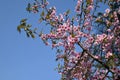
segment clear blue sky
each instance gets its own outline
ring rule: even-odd
[[[19,24],[20,19],[25,18],[30,18],[30,20],[29,22],[33,23],[33,26],[37,26],[39,25],[37,22],[38,17],[35,16],[37,15],[32,14],[32,15],[27,13],[25,9],[28,2],[31,2],[35,0],[0,0],[0,80],[59,80],[59,76],[60,77],[55,70],[54,70],[57,64],[57,62],[55,62],[55,52],[51,50],[51,48],[50,47],[46,47],[39,38],[33,39],[29,38],[28,39],[24,33],[20,34],[18,33],[16,29]],[[76,3],[72,0],[49,0],[52,6],[53,5],[57,5],[58,9],[58,13],[59,12],[65,11],[65,9],[70,9],[74,2],[74,4]]]

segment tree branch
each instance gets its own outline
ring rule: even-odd
[[[114,72],[110,69],[108,65],[105,64],[105,63],[98,59],[93,55],[85,48],[83,46],[79,41],[78,44],[88,55],[96,61],[103,65],[107,70],[108,68],[108,71],[114,74]]]

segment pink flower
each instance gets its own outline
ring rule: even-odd
[[[105,34],[100,34],[102,35],[97,35],[97,37],[94,44],[99,44],[103,42],[103,40],[108,36]]]
[[[45,5],[46,7],[49,3],[50,2],[46,1]]]
[[[93,9],[93,5],[89,5],[91,6],[88,6],[87,10],[89,10],[89,11]]]
[[[85,27],[91,24],[89,23],[91,22],[85,22],[84,25]]]
[[[65,20],[64,19],[62,14],[59,14],[59,20],[61,21]]]
[[[76,12],[80,12],[80,5],[82,1],[83,0],[78,0],[77,3],[76,7],[75,8]]]
[[[108,58],[112,56],[113,55],[109,50],[106,55],[106,58]]]
[[[107,29],[108,32],[111,32],[111,29]]]
[[[107,14],[110,12],[110,9],[107,8],[105,11]]]

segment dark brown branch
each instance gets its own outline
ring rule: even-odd
[[[67,76],[70,76],[71,75],[71,71],[77,66],[78,66],[78,65],[82,59],[83,56],[85,51],[83,51],[80,56],[78,62],[68,71]]]
[[[103,78],[102,80],[104,80],[107,76],[109,72],[108,70],[107,72]]]
[[[96,61],[103,65],[109,72],[114,73],[109,67],[109,66],[105,64],[105,63],[98,59],[93,55],[85,48],[83,46],[79,41],[78,44],[88,55]]]

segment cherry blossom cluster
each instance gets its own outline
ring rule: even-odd
[[[77,2],[76,9],[75,7],[76,12],[80,12],[80,8],[82,1],[83,0],[78,0]]]
[[[47,8],[47,6],[49,2],[45,0],[41,0],[42,2],[40,3],[36,1],[36,4],[31,8],[33,8],[33,12],[38,12],[38,9],[41,8],[45,11],[41,13],[41,19],[46,22],[52,26],[50,32],[48,33],[43,33],[39,35],[45,44],[50,46],[53,48],[63,50],[60,52],[58,52],[56,61],[57,60],[63,60],[63,64],[60,65],[60,68],[58,68],[58,72],[62,75],[63,75],[63,80],[73,80],[71,79],[78,80],[106,80],[110,79],[117,80],[120,76],[120,27],[120,23],[119,19],[120,13],[120,9],[114,10],[112,12],[112,8],[107,8],[103,14],[104,15],[98,16],[97,17],[97,18],[92,17],[96,15],[94,15],[94,8],[97,9],[97,3],[102,2],[102,0],[77,0],[77,3],[75,9],[75,14],[77,14],[77,23],[74,24],[74,21],[69,16],[68,18],[68,13],[62,14],[57,15],[57,10],[55,7]],[[101,23],[103,28],[105,25],[105,27],[102,31],[104,32],[100,33],[97,33],[93,31],[94,27],[99,27],[97,26],[92,24],[95,24],[95,20]],[[120,2],[118,0],[112,2],[112,0],[108,0],[107,2],[106,0],[106,4],[110,2],[111,4]]]
[[[31,11],[34,13],[38,13],[39,12],[39,8],[44,8],[50,3],[48,1],[44,1],[40,2],[36,0],[35,1],[33,5],[32,4]],[[29,5],[29,7],[30,7],[30,6]]]
[[[69,19],[65,22],[56,26],[55,27],[54,31],[49,34],[42,34],[41,36],[42,40],[46,42],[48,44],[52,46],[52,48],[54,48],[62,46],[63,48],[63,54],[59,54],[57,55],[57,59],[63,59],[65,64],[64,66],[59,73],[63,74],[61,75],[66,75],[66,78],[70,79],[73,78],[79,80],[86,80],[86,75],[92,75],[89,73],[91,73],[95,75],[90,77],[91,80],[95,80],[99,79],[101,80],[106,78],[105,74],[108,74],[108,70],[96,70],[96,72],[94,73],[92,71],[92,58],[91,60],[87,53],[86,54],[84,53],[82,57],[82,51],[77,52],[76,50],[76,46],[80,40],[82,43],[80,44],[84,45],[84,49],[85,48],[89,51],[90,51],[89,48],[94,45],[101,45],[103,53],[105,54],[104,57],[105,60],[106,58],[106,63],[114,54],[112,48],[114,46],[116,46],[118,49],[119,51],[119,47],[118,44],[120,43],[120,39],[118,36],[116,39],[115,34],[115,33],[118,34],[119,32],[119,27],[115,27],[114,32],[115,30],[114,34],[111,30],[112,29],[107,29],[108,34],[104,33],[100,34],[97,34],[96,37],[91,35],[90,32],[92,30],[92,26],[91,22],[93,18],[92,17],[92,16],[89,11],[88,13],[86,13],[83,26],[84,27],[83,29],[80,25],[74,26],[76,25],[71,24],[70,19]],[[56,8],[53,8],[51,13],[50,15],[50,19],[55,21],[55,20],[59,22],[60,20],[60,22],[64,21],[64,16],[61,14],[60,14],[58,19],[58,16],[56,14]],[[115,13],[114,11],[114,16],[113,16],[115,20],[112,23],[113,27],[114,26],[119,23],[119,22],[116,11]],[[80,13],[81,8],[82,0],[78,0],[77,2],[76,11]],[[93,9],[93,0],[90,0],[88,5],[87,10],[90,11]],[[109,16],[110,10],[111,9],[106,9],[105,11],[106,13],[102,16],[106,17]],[[98,54],[96,55],[95,56],[94,54],[94,59],[101,59],[101,57],[97,55],[100,55]],[[51,40],[56,40],[56,43],[49,42],[49,38]],[[89,33],[81,31],[81,29],[88,30],[89,32]],[[106,24],[108,24],[110,23],[109,20],[106,19]],[[120,69],[116,68],[117,69],[117,73],[120,71],[118,70]],[[112,45],[115,44],[116,44],[117,45]],[[117,59],[116,57],[115,59]],[[115,40],[115,43],[114,42]]]

